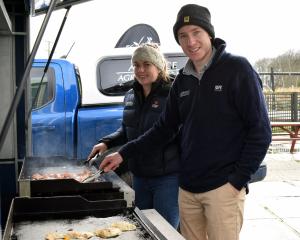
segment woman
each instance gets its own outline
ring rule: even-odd
[[[138,47],[134,52],[132,58],[132,62],[135,80],[132,89],[125,94],[123,118],[122,126],[115,132],[101,139],[99,144],[94,146],[88,158],[90,159],[98,153],[103,152],[112,147],[124,144],[138,137],[143,134],[149,129],[159,117],[165,105],[166,100],[171,84],[170,78],[167,72],[166,61],[156,45],[152,44],[145,44]],[[179,160],[178,150],[176,136],[174,139],[165,146],[161,146],[160,150],[147,155],[137,153],[134,157],[128,160],[128,167],[133,175],[133,188],[135,191],[135,205],[140,209],[148,209],[155,208],[173,227],[177,229],[179,221],[178,204],[178,180],[177,176]]]

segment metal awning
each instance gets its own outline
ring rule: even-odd
[[[32,8],[32,15],[34,16],[46,13],[49,7],[50,2],[52,1],[48,0],[31,0],[33,1]],[[63,8],[67,8],[74,5],[86,2],[87,1],[92,1],[90,0],[57,0],[54,10],[62,9]]]
[[[0,0],[0,34],[3,33],[7,33],[11,34],[12,32],[11,22],[8,14],[5,7],[3,0]]]

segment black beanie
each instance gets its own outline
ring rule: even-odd
[[[187,25],[195,25],[199,26],[205,30],[212,38],[213,40],[215,37],[214,28],[212,24],[211,23],[211,16],[209,11],[207,8],[194,4],[187,4],[180,9],[177,16],[176,22],[173,27],[173,30],[174,36],[178,44],[179,44],[178,37],[178,31],[182,26]]]

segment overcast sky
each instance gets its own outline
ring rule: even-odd
[[[67,59],[79,66],[83,90],[82,104],[91,104],[100,96],[104,98],[99,92],[96,85],[96,65],[99,58],[109,55],[121,36],[127,29],[136,24],[145,23],[155,28],[159,35],[162,47],[166,48],[170,51],[181,51],[174,38],[172,29],[175,21],[177,13],[182,6],[188,3],[195,3],[208,7],[211,13],[213,24],[215,28],[216,37],[221,38],[227,42],[227,51],[246,57],[253,64],[261,58],[272,58],[291,50],[300,52],[300,33],[299,29],[300,17],[299,11],[300,7],[300,0],[201,0],[196,1],[176,0],[152,0],[148,1],[138,0],[93,0],[73,6],[70,10],[65,26],[53,57],[56,58],[66,54],[74,42],[74,46]],[[48,57],[48,45],[53,43],[63,18],[65,9],[53,13],[36,57]],[[38,31],[44,19],[44,15],[32,17],[31,26],[31,47],[35,41]]]
[[[299,29],[300,17],[300,0],[206,0],[196,1],[174,0],[154,0],[150,1],[132,0],[111,0],[107,1],[99,0],[93,0],[72,7],[54,57],[58,57],[67,53],[73,42],[76,42],[69,56],[76,61],[95,53],[99,55],[104,54],[110,49],[114,47],[120,36],[131,26],[140,23],[146,23],[154,27],[160,36],[161,44],[176,49],[180,49],[174,39],[172,29],[178,11],[185,3],[195,3],[208,7],[212,16],[212,23],[215,28],[216,37],[224,39],[227,43],[227,51],[247,57],[251,63],[265,57],[275,57],[290,50],[300,51],[300,33]],[[59,10],[52,14],[46,33],[37,56],[44,58],[47,54],[47,47],[49,42],[53,43],[65,10]],[[45,15],[33,17],[31,23],[31,47],[34,42],[39,28]]]

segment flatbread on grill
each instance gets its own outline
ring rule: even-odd
[[[55,232],[52,232],[47,234],[46,233],[45,240],[55,240],[64,239],[64,234]]]
[[[133,224],[129,222],[125,221],[121,221],[117,222],[113,223],[112,222],[111,227],[115,227],[120,229],[122,232],[127,231],[131,231],[136,230],[136,226]]]
[[[74,231],[70,231],[65,234],[65,238],[68,237],[71,239],[84,239],[82,240],[91,238],[95,235],[93,233],[89,232],[84,232]]]
[[[45,238],[47,240],[71,240],[75,239],[86,240],[94,236],[94,234],[90,232],[82,232],[74,231],[70,231],[66,233],[58,233],[56,232],[48,233]]]
[[[62,239],[65,240],[78,240],[76,239],[83,240],[88,240],[88,238],[80,237],[73,238],[67,235],[64,235],[66,236]]]
[[[108,228],[99,229],[95,231],[95,235],[98,237],[105,238],[109,238],[116,237],[120,235],[121,235],[122,231],[118,228],[112,227],[106,227]]]

